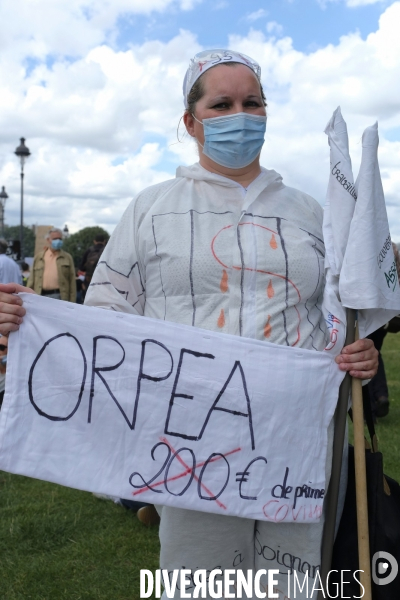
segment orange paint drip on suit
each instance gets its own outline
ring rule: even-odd
[[[275,294],[275,292],[273,286],[271,278],[267,287],[267,295],[269,299],[273,298]]]
[[[217,324],[219,328],[223,328],[225,324],[225,320],[224,309],[221,309],[221,311],[218,319]]]
[[[264,328],[264,336],[265,338],[269,338],[271,335],[271,331],[272,331],[270,323],[270,315],[268,315],[267,323],[266,324]]]
[[[274,250],[276,250],[278,246],[276,239],[274,234],[272,234],[270,241],[270,247]]]
[[[226,293],[228,290],[228,275],[225,269],[223,269],[222,275],[220,283],[220,289],[222,293]]]

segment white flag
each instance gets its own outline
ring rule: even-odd
[[[325,349],[337,355],[344,344],[346,320],[345,307],[358,309],[360,337],[365,337],[383,325],[400,311],[400,293],[395,261],[393,253],[377,156],[378,140],[377,124],[366,129],[363,135],[362,162],[356,184],[354,182],[348,145],[347,127],[338,107],[326,127],[330,148],[330,172],[323,226],[326,251],[325,265],[326,269],[326,282],[323,309],[331,337],[331,344]]]
[[[377,123],[365,130],[362,139],[362,159],[359,175],[356,182],[357,200],[350,228],[347,246],[340,275],[339,292],[343,306],[359,310],[359,319],[360,337],[365,337],[383,325],[400,311],[400,291],[394,255],[392,248],[384,196],[377,155],[379,140]]]
[[[339,276],[342,266],[347,244],[352,216],[355,208],[356,194],[349,149],[347,127],[341,113],[340,106],[334,112],[325,130],[330,148],[330,174],[324,214],[324,236],[326,252],[326,259],[333,275]]]
[[[322,307],[328,330],[329,340],[325,350],[336,356],[340,353],[345,341],[346,329],[346,313],[340,301],[339,292],[339,276],[342,265],[355,204],[355,189],[348,144],[347,126],[338,107],[334,112],[324,131],[328,136],[328,141],[330,148],[330,173],[324,213],[323,230],[325,249],[325,270],[326,282]]]

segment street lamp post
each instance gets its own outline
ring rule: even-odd
[[[15,154],[20,158],[21,168],[21,199],[20,222],[20,258],[22,262],[24,260],[23,235],[23,192],[24,170],[24,165],[25,161],[31,154],[29,150],[25,145],[25,138],[21,137],[20,140],[20,145],[16,148]]]
[[[3,238],[4,236],[4,218],[5,206],[8,195],[5,190],[5,186],[2,186],[2,190],[0,193],[1,213],[1,234]]]

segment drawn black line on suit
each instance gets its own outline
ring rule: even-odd
[[[245,216],[249,216],[254,218],[267,219],[276,219],[276,227],[281,243],[285,258],[285,264],[286,270],[285,274],[286,286],[286,308],[288,308],[288,297],[289,291],[288,287],[289,283],[289,261],[284,238],[282,234],[282,222],[291,223],[291,220],[281,217],[257,215],[252,213],[245,213]],[[320,283],[321,279],[320,261],[318,259],[318,253],[324,257],[324,254],[319,249],[316,242],[314,242],[313,248],[317,258],[318,270],[318,279],[316,287],[313,293],[313,296]],[[323,245],[324,244],[323,240],[306,229],[296,226],[299,230],[303,231]],[[285,311],[282,311],[284,322],[284,327],[287,345],[290,345],[288,338],[288,333],[286,325],[286,318]],[[319,311],[322,317],[322,312],[318,305],[321,295],[320,293],[314,304],[315,308]],[[325,331],[321,329],[320,320],[318,322],[318,326],[321,332],[325,335]],[[305,307],[309,315],[309,310],[307,306],[307,299]],[[307,318],[311,325],[316,326],[309,320],[307,314]],[[314,344],[312,348],[316,349]]]
[[[91,286],[108,285],[113,285],[112,282],[108,281],[104,281],[106,282],[95,282],[90,284]],[[125,291],[117,289],[114,284],[113,288],[114,287],[115,288],[117,292],[118,292],[123,296],[125,296],[125,300],[127,300],[129,293],[129,291]],[[135,306],[139,300],[137,300],[134,304],[133,306]],[[140,297],[141,295],[142,297],[143,293],[139,295]]]
[[[289,289],[288,285],[289,275],[289,267],[288,256],[284,239],[282,234],[281,227],[281,219],[277,217],[277,229],[285,259],[285,296],[286,310],[288,309]],[[287,330],[286,315],[284,310],[283,312],[284,326],[286,338],[286,342],[289,347],[288,328]]]
[[[198,211],[194,209],[190,209],[187,211],[179,212],[173,211],[162,213],[152,215],[152,228],[155,247],[155,254],[159,260],[159,264],[161,288],[164,298],[164,320],[166,319],[167,303],[167,296],[163,279],[162,270],[162,257],[160,251],[160,245],[156,233],[155,219],[159,217],[167,217],[173,215],[190,215],[190,240],[189,263],[189,285],[192,302],[192,325],[195,325],[196,317],[196,308],[194,268],[194,259],[196,250],[195,241],[195,215],[212,214],[218,215],[231,214],[231,211],[218,212],[212,211]],[[281,217],[257,215],[247,211],[243,216],[264,219],[271,219],[275,220],[277,234],[280,240],[285,262],[285,272],[284,276],[285,282],[285,299],[286,309],[289,309],[289,259],[282,230],[282,222],[290,222],[289,220]],[[244,259],[244,254],[239,227],[237,227],[238,234],[237,235],[238,243],[241,259],[241,281],[240,285],[241,301],[239,316],[239,329],[240,335],[242,335],[243,325],[244,292],[244,272],[245,268]],[[287,345],[290,345],[286,314],[285,309],[282,313],[283,323]],[[319,240],[322,241],[311,233],[301,228],[300,229]]]
[[[271,216],[267,216],[257,215],[249,212],[244,215],[249,217],[269,220],[271,219],[275,220],[276,224],[275,227],[280,240],[285,262],[285,297],[286,311],[289,306],[289,262],[284,239],[282,234],[281,225],[282,220],[286,221],[287,220],[280,217]],[[287,346],[290,346],[289,338],[289,334],[287,326],[287,322],[285,310],[283,310],[282,313],[283,323],[285,334],[285,338]]]
[[[129,278],[131,274],[134,269],[138,264],[138,261],[135,262],[130,268],[127,274],[123,273],[124,272],[119,271],[113,267],[112,267],[104,260],[98,262],[98,264],[104,264],[112,271],[126,278]]]
[[[240,252],[240,259],[241,263],[240,266],[234,265],[228,265],[224,263],[218,255],[215,247],[215,243],[220,234],[223,234],[224,231],[233,227],[235,225],[226,225],[219,230],[211,241],[211,252],[218,263],[225,269],[230,269],[230,268],[241,271],[241,282],[240,286],[241,294],[241,301],[239,313],[239,334],[242,335],[242,331],[244,298],[244,272],[249,271],[272,275],[279,277],[284,278],[282,275],[263,270],[261,270],[246,266],[241,238],[241,235],[239,227],[250,225],[254,227],[259,227],[269,231],[275,235],[278,235],[276,231],[252,221],[250,222],[241,222],[236,226],[238,245]],[[296,290],[300,298],[300,293],[294,284],[289,280],[291,284]],[[250,213],[243,213],[242,216],[244,216]]]
[[[163,320],[166,320],[166,312],[167,308],[166,303],[166,296],[162,277],[161,262],[162,261],[161,257],[158,253],[158,247],[156,238],[154,220],[157,215],[152,215],[152,229],[155,246],[155,254],[159,259],[159,268],[161,287],[164,297],[164,313]]]
[[[91,282],[90,287],[95,286],[106,285],[110,285],[114,286],[116,290],[124,297],[128,303],[130,290],[119,289],[121,286],[121,280],[116,281],[115,275],[111,275],[114,273],[119,276],[124,278],[128,281],[136,267],[142,291],[142,292],[136,295],[136,299],[132,306],[133,308],[138,303],[140,298],[144,295],[145,291],[139,266],[138,261],[135,262],[129,270],[127,274],[123,273],[112,267],[104,260],[98,262],[98,264],[104,264],[109,272],[109,276],[110,280],[101,282]]]
[[[244,278],[245,268],[244,255],[242,246],[241,242],[239,225],[238,223],[237,230],[237,237],[240,254],[241,266],[240,289],[241,302],[240,306],[239,317],[239,333],[242,337],[243,323],[243,318],[244,296]]]
[[[196,305],[195,298],[193,282],[193,263],[194,241],[194,228],[193,213],[193,209],[190,209],[190,222],[191,234],[190,253],[189,276],[193,310],[192,319],[192,326],[196,325],[195,324]]]
[[[310,236],[317,240],[324,246],[324,240],[321,238],[320,238],[306,229],[299,227],[300,230],[305,232]]]
[[[324,254],[319,249],[317,246],[317,241],[316,243],[315,239],[312,247],[316,255],[318,268],[318,277],[316,285],[314,291],[310,297],[313,297],[317,290],[320,284],[321,278],[321,274],[320,261],[318,257],[318,254],[324,258]],[[307,319],[314,329],[316,324],[312,322],[310,318],[310,311],[312,308],[316,308],[322,316],[322,312],[318,305],[318,301],[321,294],[319,294],[316,300],[313,305],[309,309],[307,305],[308,298],[305,303],[305,308],[307,312]],[[310,336],[312,340],[312,345],[313,349],[318,350],[318,349],[314,344],[314,337],[311,331]],[[324,333],[320,325],[320,319],[318,319],[318,326],[322,333]],[[308,231],[310,237],[316,237],[312,236]]]
[[[159,253],[159,245],[157,241],[155,229],[155,218],[162,217],[167,217],[173,215],[190,215],[190,244],[189,267],[189,283],[192,302],[192,326],[195,326],[196,312],[196,304],[194,287],[193,264],[195,253],[194,217],[196,215],[213,214],[219,216],[229,214],[233,211],[225,211],[221,212],[211,211],[198,211],[194,209],[190,209],[187,211],[179,212],[173,211],[162,213],[152,215],[152,229],[155,246],[155,254],[159,260],[159,267],[161,287],[164,298],[164,315],[163,319],[166,320],[167,302],[167,296],[165,290],[162,274],[162,257]]]
[[[276,276],[284,278],[286,282],[286,299],[285,297],[286,308],[288,308],[289,282],[291,283],[298,293],[300,299],[300,295],[298,290],[288,278],[288,258],[285,245],[285,242],[280,229],[281,217],[266,217],[245,212],[241,215],[244,216],[266,219],[274,219],[276,222],[276,231],[253,222],[242,222],[237,225],[237,236],[240,253],[241,264],[240,268],[241,272],[240,288],[241,296],[241,300],[239,314],[239,334],[242,335],[243,329],[244,288],[244,270],[253,271],[254,269],[245,265],[243,248],[241,240],[241,236],[239,226],[251,225],[269,230],[280,237],[282,250],[284,254],[285,262],[285,277],[275,273]],[[288,332],[286,322],[286,316],[285,311],[282,311],[283,322],[287,346],[290,345],[288,337]],[[213,246],[216,236],[215,236],[212,243],[212,250],[215,258],[220,262],[214,251]],[[299,327],[298,329],[298,338],[295,344],[299,341]],[[296,310],[300,323],[300,316],[296,308]],[[228,227],[230,226],[222,228],[225,229],[230,228]],[[228,266],[222,265],[226,268]],[[260,272],[264,271],[256,270]]]
[[[126,278],[128,280],[134,270],[136,266],[137,267],[140,283],[142,290],[143,294],[145,291],[145,287],[144,287],[138,262],[137,260],[133,265],[132,265],[127,274],[125,274],[112,267],[105,261],[99,261],[99,264],[105,264],[107,268],[113,272]]]
[[[317,257],[317,262],[319,269],[319,273],[317,286],[319,286],[322,276],[320,265],[320,261],[318,257],[318,253],[322,258],[325,258],[325,254],[320,250],[315,241],[315,245],[313,247]],[[321,297],[323,295],[323,291],[321,291],[316,300],[314,306],[319,312],[322,318],[323,314],[319,306]],[[301,230],[304,231],[312,238],[313,238],[319,242],[324,246],[324,241],[310,232],[304,229]],[[318,321],[318,327],[321,332],[327,340],[327,331],[321,328],[321,317]],[[323,321],[324,323],[324,318]]]

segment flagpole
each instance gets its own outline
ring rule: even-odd
[[[321,552],[321,560],[320,575],[322,584],[325,589],[328,574],[331,568],[337,510],[342,462],[348,407],[348,403],[352,378],[347,372],[339,390],[339,397],[335,415],[335,422],[331,476],[328,490],[325,501],[325,520]],[[355,339],[355,331],[356,311],[353,309],[346,309],[347,326],[345,344],[346,345],[353,343]],[[322,600],[326,597],[321,589],[318,594],[318,600]]]
[[[365,454],[364,419],[363,409],[362,386],[361,380],[352,377],[352,409],[353,415],[354,449],[355,475],[356,493],[357,523],[360,579],[361,585],[364,587],[363,600],[372,600],[369,537],[368,514],[366,469]],[[357,322],[356,331],[356,340],[359,339],[358,326]]]
[[[358,544],[360,577],[360,581],[364,589],[363,600],[372,600],[368,519],[367,492],[365,454],[363,401],[362,396],[362,383],[360,379],[350,377],[347,373],[340,387],[338,404],[335,415],[335,429],[333,447],[332,470],[326,501],[325,521],[321,553],[321,564],[320,575],[322,584],[325,589],[328,574],[331,568],[341,471],[350,384],[352,392],[352,401],[354,444],[357,518]],[[347,309],[347,328],[345,346],[359,339],[358,326],[356,322],[356,311],[352,309]],[[321,589],[318,594],[318,600],[322,600],[326,597]]]

